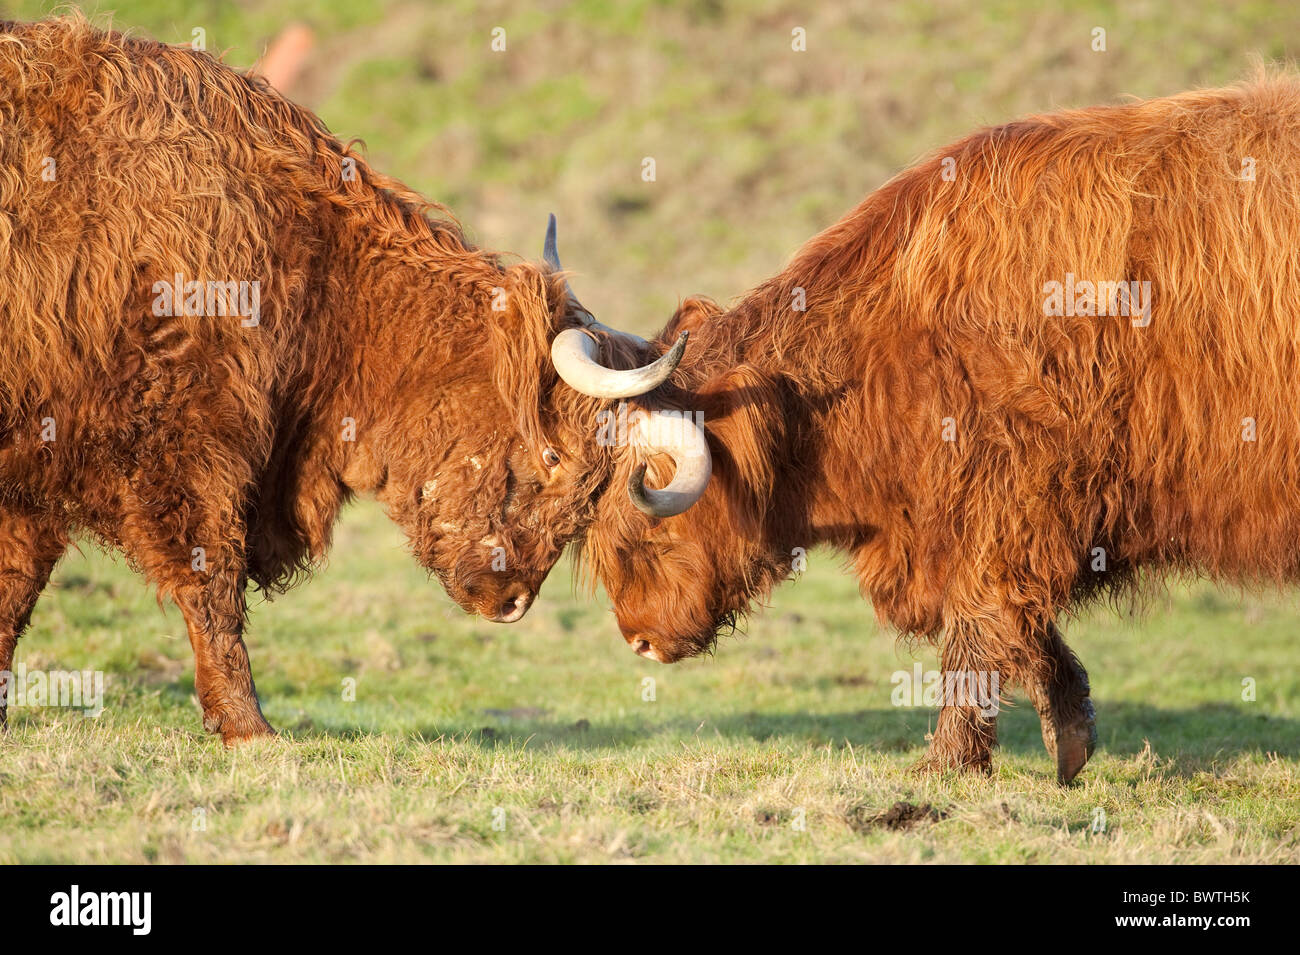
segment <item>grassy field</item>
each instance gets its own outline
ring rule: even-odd
[[[1031,709],[1023,702],[1002,714],[1002,747],[993,779],[915,778],[907,770],[921,754],[933,711],[891,705],[891,674],[935,659],[901,650],[874,620],[831,554],[814,553],[806,577],[782,589],[745,636],[723,641],[716,656],[664,668],[629,653],[602,601],[574,597],[567,567],[556,568],[538,606],[512,627],[465,617],[403,552],[400,536],[375,507],[362,504],[344,519],[330,568],[301,588],[254,609],[249,640],[264,709],[282,737],[229,752],[201,731],[183,622],[120,564],[93,552],[67,559],[18,652],[28,669],[106,670],[105,710],[96,720],[56,708],[15,709],[0,754],[0,860],[25,862],[684,861],[1297,862],[1300,847],[1300,607],[1281,597],[1232,598],[1207,587],[1175,588],[1138,620],[1103,612],[1069,623],[1068,636],[1091,669],[1099,715],[1101,749],[1075,787],[1058,788]],[[1256,680],[1256,700],[1242,701],[1245,677]],[[348,678],[355,680],[355,702],[343,699]]]
[[[990,779],[912,777],[934,712],[891,705],[891,674],[935,659],[894,645],[830,554],[814,553],[809,573],[714,656],[665,669],[632,656],[601,600],[574,595],[563,565],[525,620],[508,628],[466,618],[424,576],[373,504],[348,513],[328,571],[271,604],[255,603],[248,643],[267,716],[283,735],[230,753],[201,732],[182,620],[119,562],[91,550],[65,560],[17,654],[28,669],[104,670],[107,710],[95,720],[64,709],[16,708],[0,748],[0,862],[687,861],[1298,862],[1300,851],[1300,610],[1294,594],[1235,596],[1201,585],[1173,587],[1142,616],[1091,613],[1066,628],[1092,675],[1102,746],[1075,787],[1058,789],[1028,704],[1004,713],[996,776]],[[737,295],[775,271],[795,248],[917,155],[978,126],[1033,111],[1229,82],[1248,73],[1251,55],[1287,59],[1300,35],[1300,8],[1283,2],[1089,3],[1045,13],[1027,0],[860,5],[756,3],[469,2],[125,0],[101,5],[118,26],[181,42],[198,26],[233,65],[248,66],[290,19],[311,24],[317,44],[292,93],[344,137],[364,137],[374,164],[452,206],[482,245],[537,255],[546,212],[560,213],[562,249],[580,294],[602,319],[637,330],[656,328],[683,294]],[[0,0],[0,16],[36,17],[53,4]],[[507,29],[507,53],[489,51],[492,27]],[[808,53],[790,50],[791,29],[807,29]],[[1107,29],[1107,52],[1090,49],[1095,26]],[[657,160],[656,182],[640,179],[645,156]],[[1243,700],[1243,679],[1255,680],[1255,700]]]

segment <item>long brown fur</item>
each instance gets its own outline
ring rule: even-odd
[[[246,580],[272,592],[288,586],[324,558],[339,509],[355,493],[376,493],[410,538],[413,551],[466,609],[490,615],[529,601],[584,513],[557,491],[577,469],[544,465],[545,433],[521,432],[520,378],[539,382],[550,363],[531,343],[576,320],[562,275],[476,250],[447,212],[373,170],[308,112],[283,98],[255,76],[238,73],[200,52],[100,30],[73,16],[31,24],[0,24],[0,661],[8,672],[14,644],[70,535],[82,531],[121,551],[184,610],[197,660],[196,685],[207,725],[230,741],[265,732],[242,640]],[[245,328],[238,317],[155,314],[156,284],[177,274],[194,281],[261,281],[260,324]],[[579,478],[577,496],[590,500],[598,486]]]
[[[1289,398],[1300,375],[1300,82],[1281,74],[1232,88],[1034,117],[975,133],[905,171],[800,250],[786,269],[728,309],[689,299],[659,340],[688,327],[695,337],[677,378],[658,403],[704,411],[716,466],[704,498],[683,515],[656,522],[633,510],[622,488],[636,455],[620,450],[585,541],[585,559],[611,595],[626,639],[647,639],[660,660],[674,660],[711,648],[718,626],[749,610],[790,573],[794,549],[829,544],[847,553],[878,614],[908,635],[942,642],[943,670],[995,671],[1029,689],[1064,780],[1076,773],[1092,748],[1087,677],[1054,628],[1056,616],[1092,597],[1130,592],[1146,571],[1200,574],[1231,581],[1300,580],[1300,406]],[[1151,282],[1150,326],[1136,328],[1131,317],[1045,316],[1046,282],[1064,282],[1069,272],[1079,280]],[[988,769],[995,728],[972,710],[950,705],[941,714],[927,765]],[[802,288],[807,310],[792,309]]]

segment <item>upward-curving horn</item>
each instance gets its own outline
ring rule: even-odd
[[[593,333],[602,332],[625,339],[641,349],[650,345],[643,338],[602,325],[579,303],[566,282],[569,299],[578,309],[584,327],[562,330],[553,341],[551,353],[554,366],[561,379],[582,394],[603,399],[617,399],[640,396],[656,388],[670,377],[682,358],[689,334],[684,331],[671,349],[651,364],[637,368],[624,370],[611,369],[599,363],[599,346]],[[549,217],[543,252],[544,260],[551,269],[558,271],[562,269],[558,250],[556,217],[552,213]]]
[[[663,490],[645,487],[646,462],[638,464],[629,477],[628,494],[633,504],[644,513],[657,518],[671,517],[686,511],[703,495],[711,476],[711,457],[703,427],[686,412],[674,415],[656,410],[647,413],[637,426],[646,454],[665,453],[674,459],[676,471],[670,483]],[[664,435],[673,440],[664,440]]]

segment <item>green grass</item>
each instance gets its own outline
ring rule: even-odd
[[[264,709],[282,737],[230,751],[201,732],[184,625],[124,565],[92,551],[64,562],[17,654],[27,668],[106,670],[106,711],[96,720],[59,708],[15,708],[0,753],[0,860],[25,862],[678,861],[1300,862],[1300,608],[1281,596],[1234,597],[1204,586],[1178,587],[1140,619],[1101,612],[1070,623],[1066,632],[1092,672],[1102,747],[1074,788],[1058,788],[1031,709],[1022,701],[1001,716],[1002,742],[994,778],[915,778],[908,769],[921,756],[933,711],[891,706],[891,673],[935,660],[928,650],[914,657],[882,631],[831,554],[814,553],[808,575],[782,589],[744,637],[723,640],[715,657],[662,668],[629,653],[602,601],[574,597],[566,566],[555,570],[539,604],[516,626],[493,625],[463,615],[404,553],[399,534],[373,505],[360,505],[342,523],[330,568],[272,604],[255,602],[249,642]],[[898,801],[932,805],[945,816],[896,832],[873,820]],[[1257,680],[1256,702],[1241,700],[1242,678]],[[342,699],[346,678],[356,680],[356,701]],[[1105,831],[1091,832],[1096,809],[1105,811]]]
[[[369,506],[348,516],[327,573],[253,614],[249,639],[259,691],[280,739],[229,753],[201,732],[182,621],[121,565],[95,553],[66,560],[18,652],[27,667],[106,670],[108,710],[96,721],[55,709],[17,709],[0,748],[0,859],[30,861],[789,861],[1294,862],[1300,860],[1300,614],[1293,595],[1235,598],[1202,586],[1179,588],[1140,619],[1093,614],[1067,627],[1094,680],[1102,747],[1076,787],[1059,790],[1027,705],[1006,713],[994,779],[913,778],[933,713],[891,706],[890,675],[914,661],[875,622],[831,556],[815,553],[810,573],[712,657],[664,669],[629,654],[602,602],[574,598],[563,566],[523,622],[503,628],[462,616],[403,552],[396,532]],[[657,328],[686,293],[733,297],[775,272],[797,246],[918,155],[980,126],[1035,111],[1230,82],[1248,73],[1251,57],[1294,58],[1300,37],[1300,7],[1286,2],[1086,3],[1066,12],[1026,1],[793,5],[778,0],[538,4],[509,0],[423,4],[403,0],[122,0],[97,4],[117,25],[180,43],[198,26],[234,66],[248,66],[289,19],[311,23],[319,42],[293,97],[316,110],[340,136],[365,138],[374,165],[453,207],[481,244],[537,256],[547,211],[560,213],[562,249],[580,295],[605,321],[642,331]],[[898,800],[938,807],[945,817],[896,832],[871,821]],[[0,16],[37,17],[58,3],[0,0]],[[489,51],[492,27],[508,29],[508,52]],[[808,53],[790,51],[792,27],[807,28]],[[1091,52],[1092,27],[1107,28],[1107,53]],[[657,158],[657,182],[640,181],[642,157]],[[1257,680],[1257,701],[1240,699],[1244,677]],[[341,699],[344,679],[356,679],[356,702]],[[1106,812],[1105,832],[1090,832],[1096,809]],[[644,678],[656,680],[654,702],[642,701]]]

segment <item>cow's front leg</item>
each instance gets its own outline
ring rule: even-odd
[[[195,688],[203,713],[203,725],[208,732],[220,733],[227,746],[274,732],[262,715],[253,680],[247,649],[242,637],[244,618],[243,577],[219,574],[203,584],[177,589],[175,598],[184,615],[195,660]]]
[[[238,514],[241,508],[194,495],[187,499],[157,480],[148,486],[159,489],[151,499],[143,493],[123,524],[125,548],[165,595],[171,597],[183,613],[195,659],[195,688],[203,713],[203,726],[211,732],[219,732],[227,745],[274,733],[261,714],[244,640],[246,570],[243,527],[227,515]]]
[[[1087,673],[1077,657],[1066,644],[1055,624],[1049,624],[1044,639],[1045,667],[1026,680],[1025,688],[1040,718],[1043,741],[1048,751],[1056,761],[1058,782],[1065,785],[1071,782],[1083,768],[1095,749],[1097,738],[1094,707],[1090,698],[1090,686]]]
[[[946,628],[941,653],[942,696],[939,717],[926,755],[916,769],[923,772],[939,772],[950,770],[990,773],[992,768],[992,750],[997,744],[997,719],[1001,687],[1010,663],[995,641],[991,641],[974,626],[955,621]]]
[[[1096,744],[1095,720],[1086,672],[1053,625],[1035,625],[1013,611],[994,610],[948,622],[941,657],[944,682],[941,712],[922,769],[991,771],[999,698],[1011,684],[1024,686],[1039,714],[1045,745],[1056,761],[1058,782],[1069,783],[1085,765]]]

